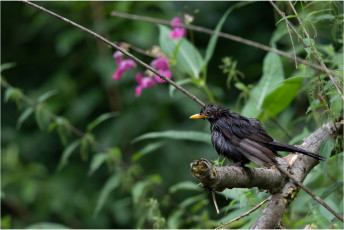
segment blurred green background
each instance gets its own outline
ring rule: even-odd
[[[233,190],[228,199],[218,194],[218,205],[225,210],[232,199],[239,200],[227,214],[216,215],[209,193],[196,188],[197,181],[190,174],[190,163],[197,158],[218,159],[216,152],[208,143],[164,138],[132,142],[134,138],[149,132],[160,132],[169,130],[209,132],[209,122],[189,120],[189,116],[199,112],[200,106],[176,90],[171,98],[166,83],[144,90],[141,97],[135,99],[135,76],[137,71],[145,71],[140,66],[125,73],[120,82],[110,79],[117,67],[112,56],[114,51],[102,42],[64,22],[20,2],[1,2],[1,63],[15,63],[14,67],[1,73],[10,84],[21,89],[23,93],[34,99],[51,90],[57,90],[57,94],[45,101],[45,107],[58,116],[63,116],[74,126],[85,132],[89,123],[104,113],[116,112],[116,116],[101,123],[92,132],[99,143],[106,148],[115,147],[121,152],[121,159],[128,181],[110,192],[99,212],[94,214],[105,184],[113,172],[119,173],[117,169],[112,169],[104,164],[90,176],[89,171],[92,158],[100,150],[91,150],[85,160],[76,150],[70,157],[66,166],[58,170],[59,161],[66,146],[62,144],[57,133],[39,129],[33,115],[26,120],[20,129],[16,129],[17,121],[21,113],[13,102],[1,102],[1,151],[1,195],[2,227],[23,228],[46,222],[57,228],[62,226],[50,224],[54,223],[73,228],[151,228],[155,227],[196,228],[208,228],[217,226],[221,218],[235,217],[246,211],[257,201],[267,197],[265,193],[255,194],[254,190]],[[111,10],[169,20],[177,16],[182,17],[185,13],[195,16],[192,24],[214,29],[224,12],[236,2],[39,2],[37,3],[98,33],[114,42],[125,42],[145,50],[159,44],[159,30],[156,24],[110,16]],[[244,85],[256,84],[262,76],[263,60],[267,52],[219,37],[214,54],[208,65],[207,84],[218,102],[239,113],[245,104],[243,100],[237,101],[241,91],[234,86],[226,87],[226,76],[219,67],[224,56],[233,57],[237,62],[237,67],[246,77],[241,80]],[[268,46],[276,27],[274,11],[268,2],[256,2],[232,11],[221,30]],[[305,80],[291,105],[272,119],[264,118],[263,122],[269,133],[278,140],[287,142],[302,133],[306,136],[320,126],[319,119],[305,115],[310,102],[307,93],[309,83]],[[334,159],[326,181],[321,177],[323,170],[319,165],[311,178],[315,180],[309,186],[321,194],[328,185],[342,180],[342,158]],[[316,43],[331,44],[335,52],[341,53],[343,45],[335,40],[326,20],[316,23],[317,32]],[[294,227],[295,222],[308,214],[300,204],[289,209],[284,221]],[[210,36],[199,32],[192,32],[194,46],[204,55]],[[203,90],[193,85],[184,86],[206,103],[211,102]],[[285,35],[277,42],[277,48],[292,53],[289,35]],[[293,61],[282,58],[286,78],[292,76],[295,70]],[[323,211],[317,207],[312,216],[295,226],[301,227],[317,218]],[[133,162],[132,157],[149,145],[154,149]],[[131,52],[148,64],[153,58],[135,52]],[[171,191],[172,186],[185,181],[190,186],[183,184],[179,190]],[[237,227],[247,226],[254,216],[238,223]],[[318,222],[318,227],[328,227],[331,219],[327,213],[326,221],[323,226]],[[141,188],[143,181],[153,181],[150,187]],[[74,134],[67,137],[69,144],[78,139]],[[298,54],[305,56],[301,45],[296,45]],[[196,197],[190,204],[183,204],[189,197]],[[343,197],[341,191],[330,202]],[[152,211],[146,219],[142,220],[147,210]],[[186,76],[173,76],[176,81]],[[135,204],[139,196],[144,200]],[[281,4],[282,10],[288,8]],[[281,126],[287,131],[281,132]],[[1,95],[4,99],[4,88]]]

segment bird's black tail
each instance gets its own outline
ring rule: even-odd
[[[279,151],[296,152],[298,152],[314,158],[320,160],[324,160],[327,158],[317,154],[313,153],[294,146],[279,142],[275,141],[271,142],[269,144],[274,150]]]

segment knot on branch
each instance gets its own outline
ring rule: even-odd
[[[194,177],[205,181],[206,180],[210,181],[214,180],[215,177],[216,179],[216,170],[215,168],[207,159],[201,158],[197,160],[196,160],[191,163],[191,172]]]

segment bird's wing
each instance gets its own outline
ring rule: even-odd
[[[230,134],[235,136],[241,139],[246,138],[247,138],[253,141],[261,143],[269,143],[273,141],[273,138],[270,137],[264,129],[261,124],[257,119],[251,118],[247,118],[235,113],[232,113],[230,117],[228,117],[219,120],[219,125],[222,129],[227,130]]]
[[[232,135],[228,132],[226,130],[222,130],[223,135],[236,147],[237,151],[241,153],[244,157],[262,167],[269,167],[274,164],[274,159],[276,156],[276,154],[266,147],[261,145],[258,143],[248,138],[245,138],[241,139],[236,136]]]
[[[248,138],[254,141],[260,142],[263,143],[269,143],[273,141],[273,138],[268,135],[268,134],[262,126],[260,122],[256,119],[252,118],[249,118],[249,121],[252,128],[252,136],[251,134]]]
[[[273,140],[265,131],[262,127],[258,120],[254,120],[252,123],[250,118],[245,120],[235,119],[227,119],[223,122],[227,124],[220,124],[217,126],[225,137],[235,146],[239,152],[249,160],[261,166],[269,167],[274,163],[274,159],[277,155],[272,151],[268,148],[261,144],[272,142]]]
[[[245,138],[241,140],[240,139],[239,145],[240,147],[238,148],[241,153],[248,159],[253,162],[261,166],[270,167],[274,162],[274,158],[277,156],[271,150],[249,139]]]

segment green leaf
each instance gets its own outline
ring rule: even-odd
[[[178,42],[175,47],[173,53],[172,57],[173,59],[177,59],[177,55],[180,47],[184,40],[185,42],[185,39],[184,39],[179,39],[177,40]]]
[[[10,63],[5,63],[0,65],[0,72],[1,74],[4,70],[12,68],[16,66],[16,63],[12,62]]]
[[[290,145],[294,145],[298,143],[298,142],[302,140],[311,134],[311,132],[306,128],[308,127],[305,127],[302,132],[302,133],[297,135],[292,138],[289,142]]]
[[[307,47],[311,47],[311,46],[315,45],[315,41],[313,39],[309,38],[304,38],[303,40]]]
[[[264,100],[263,107],[265,111],[269,114],[269,116],[273,117],[283,110],[288,107],[297,94],[300,87],[302,83],[303,78],[301,77],[294,77],[296,78],[291,78],[287,79],[282,82],[268,95],[266,97]]]
[[[22,124],[34,111],[35,110],[31,107],[28,108],[22,113],[18,119],[16,128],[19,129],[20,129],[20,128]]]
[[[137,182],[132,189],[132,196],[134,205],[136,205],[139,203],[141,196],[142,198],[145,194],[145,191],[147,187],[147,186],[151,184],[150,181],[140,181],[142,182]]]
[[[288,34],[288,29],[285,24],[279,24],[274,31],[271,38],[270,39],[270,46],[273,48],[277,48],[276,46],[276,42],[277,42],[281,39],[286,35]]]
[[[320,105],[320,100],[318,99],[316,99],[312,101],[307,110],[306,113],[307,114],[311,111],[316,109],[317,108],[326,106],[326,103],[321,103]]]
[[[190,205],[197,202],[202,200],[206,198],[206,196],[203,192],[202,194],[195,196],[190,197],[186,199],[182,202],[181,202],[179,206],[182,208],[185,208]]]
[[[241,82],[237,82],[233,85],[238,89],[242,91],[247,90],[248,90],[246,86],[246,85]]]
[[[91,161],[89,173],[88,171],[88,174],[90,176],[105,162],[108,158],[108,154],[104,153],[98,153],[94,155]]]
[[[43,94],[39,97],[38,97],[37,101],[40,103],[44,102],[45,101],[49,98],[58,93],[58,90],[54,89],[54,90],[49,91]]]
[[[313,21],[314,24],[319,22],[323,20],[335,20],[336,16],[335,16],[331,14],[324,14],[322,15],[316,16],[314,20]]]
[[[174,193],[180,190],[188,190],[195,191],[199,191],[203,190],[199,187],[199,185],[191,181],[182,181],[184,182],[180,182],[170,187],[169,190],[170,193]]]
[[[227,213],[235,202],[236,202],[236,200],[232,200],[229,204],[225,212],[225,216]]]
[[[50,125],[49,130],[55,126],[57,127],[57,131],[60,139],[62,143],[64,146],[67,145],[68,140],[68,136],[72,135],[71,134],[71,126],[68,120],[62,117],[58,117],[54,120],[56,121]]]
[[[154,184],[162,184],[163,181],[160,175],[158,174],[152,174],[154,175],[149,175],[148,177],[150,181]]]
[[[40,130],[44,130],[49,128],[50,122],[50,118],[47,111],[43,106],[43,104],[38,104],[35,108],[35,119],[38,126]]]
[[[323,141],[322,142],[320,145],[319,149],[319,153],[325,157],[329,158],[331,154],[333,149],[334,149],[335,145],[335,143],[333,139],[327,139]]]
[[[109,113],[103,114],[101,115],[93,121],[87,126],[87,130],[90,131],[93,129],[101,123],[110,118],[114,117],[118,115],[118,113],[111,112]]]
[[[336,182],[330,186],[321,194],[320,198],[324,199],[334,192],[340,188],[344,185],[344,182]]]
[[[336,116],[337,119],[341,114],[343,110],[343,105],[341,95],[336,92],[338,94],[333,95],[330,99],[330,107],[334,114],[337,114],[337,118]]]
[[[27,227],[25,228],[28,229],[71,229],[66,226],[61,224],[49,222],[41,222],[37,223],[30,225]]]
[[[14,89],[10,88],[7,88],[5,91],[4,98],[4,102],[7,103],[11,97],[12,91]]]
[[[76,148],[80,145],[81,141],[79,140],[77,140],[75,141],[68,146],[66,148],[63,152],[62,155],[58,168],[58,170],[61,170],[68,162],[68,160],[70,156]]]
[[[57,122],[51,122],[48,128],[49,133],[50,132],[54,130],[57,126]]]
[[[1,218],[1,227],[4,229],[10,229],[11,227],[11,217],[10,215],[6,215],[2,217]]]
[[[16,103],[18,107],[20,107],[22,99],[23,94],[22,93],[20,89],[16,88],[7,88],[5,92],[4,99],[5,102],[7,103],[9,100],[10,99]]]
[[[304,49],[309,56],[311,52],[311,48],[309,47],[305,47]]]
[[[214,31],[214,33],[210,39],[206,50],[204,64],[203,68],[207,65],[209,61],[212,57],[215,49],[218,38],[218,37],[217,33],[221,31],[221,29],[229,14],[235,9],[249,4],[253,2],[246,1],[248,2],[240,2],[235,4],[228,9],[227,10],[223,15],[219,21]]]
[[[167,221],[167,225],[168,229],[178,229],[180,224],[182,215],[183,215],[183,211],[181,210],[176,210],[178,211],[174,211],[169,217]]]
[[[191,131],[180,131],[170,130],[168,131],[147,133],[135,138],[132,142],[136,142],[147,139],[162,138],[169,138],[174,139],[187,140],[203,142],[210,144],[211,144],[210,137],[211,139],[210,134],[201,132]]]
[[[144,148],[138,152],[133,155],[132,157],[132,161],[136,161],[142,157],[142,156],[147,155],[147,154],[152,152],[159,148],[163,145],[163,142],[154,142],[156,143],[151,143],[149,144]]]
[[[299,220],[295,223],[294,222],[294,226],[296,226],[296,227],[305,224],[303,223],[311,217],[311,215],[307,215],[307,216]]]
[[[186,78],[179,81],[176,81],[175,83],[180,86],[184,85],[185,84],[190,83],[192,80],[190,78]],[[169,86],[169,94],[171,98],[173,95],[173,93],[176,89],[174,86],[170,85]]]
[[[284,79],[284,75],[282,63],[278,55],[270,52],[265,56],[263,63],[263,75],[256,86],[252,89],[250,97],[243,109],[241,114],[244,116],[249,117],[257,118],[261,115],[262,111],[262,106],[266,96],[270,94]]]
[[[298,17],[301,17],[298,15],[291,15],[281,18],[277,23],[276,21],[276,26],[282,21],[286,19]]]
[[[94,213],[94,215],[97,215],[103,206],[106,200],[110,193],[120,185],[120,178],[119,174],[115,174],[111,176],[106,182],[100,193],[99,197],[97,201],[96,207]]]
[[[89,155],[90,149],[93,149],[94,151],[95,143],[95,138],[93,134],[89,132],[87,132],[82,138],[81,140],[80,151],[81,158],[84,160],[87,160]]]
[[[327,139],[321,142],[319,149],[319,154],[327,158],[328,159],[331,155],[333,148],[334,150],[335,144],[335,143],[333,139]],[[324,178],[328,177],[327,176],[327,160],[319,162],[321,167],[322,167],[322,171],[324,174]]]
[[[160,46],[163,52],[170,57],[173,57],[176,48],[178,51],[176,55],[176,59],[178,67],[185,73],[195,78],[199,78],[199,74],[202,68],[204,61],[198,50],[185,38],[176,39],[172,39],[170,36],[171,29],[163,25],[158,25],[160,32],[159,36],[159,40]],[[182,41],[179,40],[182,39]]]
[[[200,210],[203,208],[201,207],[208,206],[209,202],[210,201],[206,199],[202,199],[204,200],[201,200],[196,203],[192,206],[191,211],[192,213],[196,213]]]
[[[322,10],[314,11],[308,14],[307,17],[311,16],[312,15],[326,11],[331,11],[331,9],[324,9]]]

